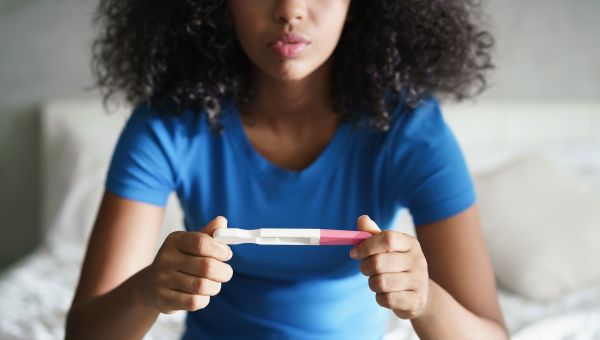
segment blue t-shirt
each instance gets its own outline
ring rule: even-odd
[[[212,133],[205,114],[186,112],[178,116],[163,116],[145,106],[138,106],[129,119],[118,141],[107,177],[106,190],[125,198],[162,206],[171,192],[176,192],[185,216],[185,227],[191,231],[199,230],[217,215],[226,216],[230,227],[247,228],[323,228],[355,230],[357,217],[366,213],[383,229],[391,229],[394,216],[401,208],[408,208],[417,226],[447,218],[468,208],[476,201],[473,185],[459,145],[445,122],[435,99],[429,99],[412,111],[396,107],[390,130],[384,133],[343,122],[327,146],[308,167],[300,171],[290,171],[272,164],[254,149],[244,133],[237,106],[231,99],[223,102],[221,119],[223,134]],[[204,309],[188,314],[184,339],[380,339],[386,331],[389,311],[379,306],[365,276],[359,270],[360,262],[349,258],[350,246],[287,246],[231,245],[234,255],[229,262],[234,271],[232,280],[222,285],[221,292]]]

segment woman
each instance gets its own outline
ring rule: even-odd
[[[107,178],[106,190],[90,240],[80,280],[67,322],[67,338],[142,338],[161,313],[188,310],[184,339],[232,338],[357,339],[381,338],[386,329],[389,308],[400,318],[409,319],[422,339],[505,339],[507,334],[497,301],[493,274],[480,230],[473,186],[459,146],[444,121],[434,95],[459,98],[472,96],[485,87],[484,72],[491,67],[488,51],[492,44],[490,35],[475,26],[479,7],[469,1],[269,0],[190,1],[167,2],[161,1],[107,0],[100,3],[98,19],[105,29],[95,44],[94,63],[98,82],[108,96],[123,92],[136,107],[120,137]],[[243,228],[272,227],[359,229],[374,235],[355,247],[229,246],[211,238],[215,230],[229,225]],[[170,234],[156,255],[153,251],[169,193],[176,192],[185,214],[186,231]],[[404,207],[410,210],[416,225],[417,238],[392,230],[391,223],[396,212]]]

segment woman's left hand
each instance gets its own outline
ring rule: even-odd
[[[393,310],[396,315],[403,319],[413,319],[419,317],[423,313],[428,302],[429,278],[426,259],[416,238],[400,232],[389,230],[382,231],[367,215],[362,215],[357,222],[357,230],[371,232],[373,236],[363,241],[351,250],[350,255],[353,259],[361,260],[360,268],[362,273],[369,278],[369,288],[376,293],[376,301],[381,306]]]

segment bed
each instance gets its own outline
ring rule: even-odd
[[[0,339],[60,339],[64,337],[64,322],[78,276],[85,245],[102,192],[102,186],[112,148],[129,112],[125,107],[115,109],[109,114],[104,113],[99,99],[78,100],[67,99],[49,101],[40,107],[41,131],[43,202],[42,220],[45,237],[39,248],[0,275]],[[499,103],[475,103],[444,106],[445,116],[461,144],[477,185],[486,185],[485,174],[502,173],[511,160],[541,157],[560,166],[579,180],[592,195],[600,194],[600,103],[503,102]],[[512,285],[515,273],[497,272],[501,305],[513,339],[600,339],[600,279],[596,280],[600,271],[599,256],[594,258],[600,245],[600,235],[590,228],[592,234],[586,234],[587,238],[598,236],[585,251],[588,256],[584,264],[588,273],[586,280],[568,283],[557,293],[550,292],[540,298],[523,295]],[[145,339],[175,339],[182,332],[184,312],[161,316]],[[390,312],[389,330],[385,339],[417,339],[408,322],[393,317]],[[171,196],[160,242],[169,232],[181,228],[182,216],[175,199]],[[412,233],[412,223],[409,213],[399,213],[394,226],[401,231]],[[505,256],[492,252],[494,264],[504,262]],[[600,219],[593,220],[588,225],[600,227]],[[480,203],[490,196],[480,195]],[[571,259],[570,253],[565,253],[563,259]],[[595,207],[597,201],[591,198],[591,206]],[[488,243],[494,243],[497,238],[489,238]]]

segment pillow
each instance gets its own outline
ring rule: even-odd
[[[105,113],[100,99],[60,101],[47,103],[41,110],[42,141],[42,183],[43,187],[42,202],[42,225],[46,233],[47,244],[55,250],[65,252],[75,250],[79,253],[85,246],[99,206],[110,159],[119,134],[129,114],[129,108],[122,108],[110,114]],[[173,194],[168,203],[159,244],[169,232],[180,228],[183,224],[182,213]]]
[[[475,177],[475,182],[483,230],[499,285],[508,290],[536,300],[551,300],[580,287],[600,282],[600,197],[594,195],[579,178],[566,169],[539,154],[531,154],[510,162],[488,173]]]

